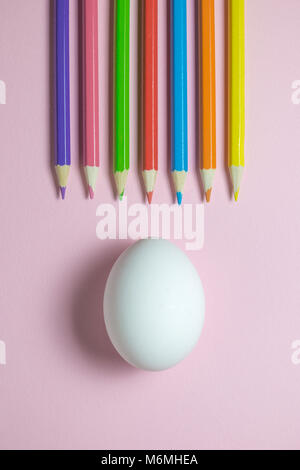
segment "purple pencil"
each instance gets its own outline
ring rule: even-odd
[[[56,9],[55,13],[56,25],[56,167],[56,171],[61,193],[62,199],[64,199],[66,190],[68,176],[69,174],[71,161],[70,152],[70,96],[69,63],[69,0],[56,0]]]

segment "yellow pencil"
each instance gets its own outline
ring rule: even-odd
[[[245,164],[244,146],[245,134],[245,4],[244,0],[229,0],[229,6],[228,17],[229,25],[228,32],[229,36],[228,45],[228,58],[229,62],[228,67],[229,78],[228,83],[229,88],[228,107],[229,113],[228,120],[228,159],[229,169],[232,181],[235,199],[237,201],[238,199],[243,172]]]

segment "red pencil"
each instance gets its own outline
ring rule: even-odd
[[[144,49],[143,60],[143,177],[149,203],[151,203],[158,169],[158,82],[157,78],[158,74],[157,45],[158,15],[158,4],[157,0],[144,0],[143,5],[144,26],[143,31],[143,45]]]

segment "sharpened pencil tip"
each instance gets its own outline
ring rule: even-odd
[[[124,192],[124,191],[120,194],[119,195],[119,200],[122,201],[123,200]]]
[[[210,188],[205,194],[207,203],[209,203],[211,199],[212,188]]]
[[[177,192],[177,199],[178,205],[181,205],[182,204],[182,200],[183,196],[181,192]]]
[[[90,199],[94,199],[94,191],[92,187],[90,185],[89,187],[88,190],[89,188],[89,193]]]
[[[152,203],[153,191],[149,192],[147,194],[148,203],[151,204]]]
[[[66,187],[62,187],[62,185],[60,188],[61,196],[63,200],[65,199],[66,189]]]
[[[239,195],[239,190],[235,192],[234,196],[236,203],[238,201]]]

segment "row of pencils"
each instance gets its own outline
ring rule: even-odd
[[[170,0],[170,33],[171,153],[171,171],[178,203],[181,204],[188,170],[188,110],[187,87],[187,9],[186,0]],[[228,163],[235,199],[238,199],[244,163],[245,111],[245,11],[244,0],[228,0]],[[118,195],[122,199],[125,190],[130,164],[130,114],[129,110],[130,94],[130,0],[114,0],[114,57],[113,142],[114,174]],[[201,124],[199,135],[201,154],[199,159],[200,169],[206,200],[210,201],[216,167],[216,81],[215,58],[215,9],[214,0],[199,0],[199,85]],[[148,200],[151,204],[158,171],[158,0],[143,0],[143,61],[142,85],[143,94],[142,105],[143,179]],[[98,19],[98,0],[83,0],[83,51],[84,167],[90,198],[94,197],[100,164],[99,149]],[[70,140],[69,16],[69,0],[56,0],[55,18],[56,30],[56,171],[63,200],[64,200],[71,163]]]

